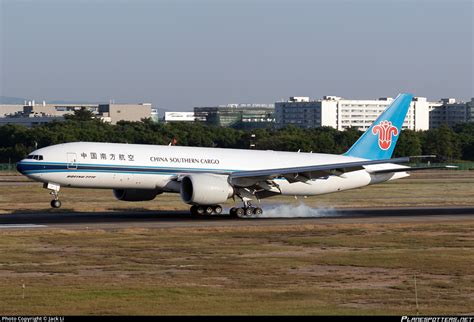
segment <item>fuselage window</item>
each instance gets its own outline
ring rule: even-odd
[[[43,160],[43,156],[41,155],[39,155],[38,158],[38,160]]]

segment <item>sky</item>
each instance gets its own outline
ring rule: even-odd
[[[474,96],[474,32],[473,27],[474,1],[468,0],[352,0],[252,0],[172,0],[168,1],[122,0],[0,0],[0,95],[40,100],[56,100],[108,102],[112,99],[117,103],[150,102],[156,107],[180,111],[192,110],[193,107],[233,103],[270,103],[293,96],[308,96],[314,98],[330,95],[356,99],[395,96],[402,91],[434,100],[447,97],[469,100]]]

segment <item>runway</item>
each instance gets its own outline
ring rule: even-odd
[[[368,208],[346,209],[333,209],[327,210],[320,216],[297,218],[268,218],[236,219],[225,215],[217,216],[207,216],[193,217],[189,213],[180,211],[136,212],[130,211],[116,212],[65,212],[55,211],[39,213],[29,213],[0,215],[0,229],[42,229],[55,228],[78,229],[113,229],[131,227],[162,228],[196,227],[253,226],[285,225],[355,223],[393,223],[416,222],[434,222],[468,220],[474,220],[474,207],[413,207],[409,208]]]

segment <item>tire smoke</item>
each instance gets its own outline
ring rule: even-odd
[[[303,218],[312,217],[316,218],[333,217],[339,216],[336,210],[332,208],[314,208],[310,207],[303,203],[298,204],[300,205],[289,205],[285,204],[264,206],[263,208],[264,212],[259,218]]]

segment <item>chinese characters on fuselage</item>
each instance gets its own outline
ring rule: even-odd
[[[110,154],[105,153],[89,152],[90,153],[83,152],[79,155],[83,158],[81,159],[100,160],[106,160],[117,161],[115,160],[124,161],[131,161],[131,162],[135,161],[135,155],[131,154],[122,154],[108,153]]]

